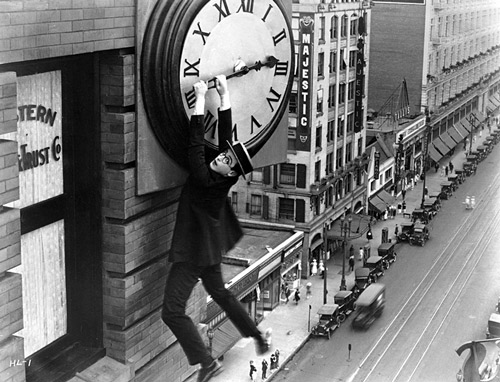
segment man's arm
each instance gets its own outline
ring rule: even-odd
[[[227,140],[232,143],[232,120],[230,99],[228,86],[227,81],[225,76],[216,76],[216,88],[219,94],[220,98],[220,104],[218,116],[218,133],[219,151],[222,152],[228,148]]]

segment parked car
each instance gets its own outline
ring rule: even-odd
[[[493,338],[500,338],[500,314],[496,313],[492,313],[489,318],[487,327],[486,332],[486,336],[488,339]]]
[[[416,222],[418,220],[424,223],[424,224],[428,224],[431,219],[431,216],[428,211],[426,211],[422,209],[415,209],[412,213],[412,222]]]
[[[454,190],[454,183],[449,181],[445,181],[441,183],[440,182],[441,190],[440,197],[443,199],[447,200],[448,199],[451,197]]]
[[[422,205],[422,209],[426,211],[432,217],[434,217],[440,209],[440,202],[439,198],[434,198],[430,197],[424,201]]]
[[[353,288],[352,287],[352,292],[357,296],[366,289],[366,287],[372,283],[373,279],[371,275],[371,271],[369,268],[365,267],[360,267],[355,269],[355,284]]]
[[[380,317],[385,306],[385,285],[378,283],[376,284],[372,284],[367,287],[359,297],[356,303],[356,314],[352,322],[352,327],[356,329],[368,329],[372,324],[376,318]]]
[[[378,278],[382,277],[384,274],[384,270],[388,268],[388,265],[386,260],[380,256],[370,256],[365,262],[365,267],[369,269],[370,273],[369,274],[373,282],[376,282]]]
[[[396,261],[397,257],[397,255],[395,251],[395,243],[389,242],[387,243],[382,243],[378,248],[378,255],[383,258],[383,263],[386,268],[384,269],[387,269],[390,265],[391,264]]]
[[[337,328],[340,327],[341,321],[339,317],[339,305],[335,304],[325,304],[318,310],[319,320],[317,324],[312,328],[311,333],[314,336],[326,336],[329,340],[332,332]]]
[[[412,222],[402,222],[400,225],[400,230],[396,238],[397,243],[401,242],[408,241],[409,237],[413,231],[414,223]]]
[[[354,311],[355,307],[354,307],[357,296],[354,292],[350,291],[340,291],[335,294],[334,299],[334,303],[339,306],[339,319],[341,323],[345,321],[346,317],[350,315]]]
[[[427,226],[425,224],[421,223],[416,223],[414,227],[413,233],[411,235],[409,239],[409,243],[410,245],[419,244],[424,247],[426,241],[429,240],[430,236],[429,230]]]

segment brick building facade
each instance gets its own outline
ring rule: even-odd
[[[136,88],[135,22],[136,0],[56,0],[28,1],[2,1],[0,16],[0,187],[0,381],[68,380],[79,371],[106,355],[130,367],[136,381],[154,381],[160,376],[170,381],[181,381],[194,372],[171,333],[161,321],[160,312],[167,269],[167,252],[173,229],[179,189],[136,196]],[[61,194],[27,206],[16,205],[22,192],[21,170],[16,143],[19,83],[25,77],[34,77],[43,72],[60,74],[59,88],[38,89],[34,92],[61,92],[62,110],[58,109],[54,118],[61,118],[64,163]],[[33,234],[44,241],[43,227],[62,221],[68,272],[65,277],[68,305],[65,313],[55,318],[67,322],[66,334],[45,343],[43,347],[30,354],[25,353],[25,338],[18,333],[29,313],[22,303],[32,291],[22,285],[22,273],[14,269],[22,264],[23,235]],[[188,313],[200,321],[206,309],[206,293],[198,286],[189,301]],[[33,172],[41,169],[41,150],[36,149],[37,162],[31,162]],[[33,122],[40,123],[38,115],[33,114]],[[29,97],[30,91],[22,90]],[[44,276],[50,281],[50,273]]]

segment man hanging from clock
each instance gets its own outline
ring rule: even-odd
[[[224,285],[221,269],[222,255],[231,249],[242,236],[243,232],[227,198],[229,190],[237,182],[239,175],[244,176],[253,169],[251,159],[244,145],[239,142],[231,143],[232,127],[229,93],[226,76],[220,75],[215,78],[215,85],[220,97],[218,138],[220,154],[214,158],[205,157],[204,122],[205,95],[208,90],[207,84],[201,80],[193,85],[196,101],[190,123],[188,155],[190,173],[181,193],[169,259],[172,264],[166,283],[162,315],[163,320],[177,338],[187,357],[190,365],[201,364],[197,382],[206,382],[223,370],[219,361],[213,359],[191,318],[185,314],[186,303],[194,287],[200,278],[208,293],[225,312],[244,337],[254,337],[257,354],[262,355],[270,349],[271,341],[271,331],[261,332],[240,303]]]

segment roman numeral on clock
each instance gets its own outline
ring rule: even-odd
[[[276,46],[279,42],[286,38],[286,33],[284,27],[283,30],[280,32],[275,36],[273,36],[274,45]]]
[[[243,11],[244,12],[253,13],[254,4],[254,0],[241,0],[241,5],[237,12]]]
[[[271,108],[271,109],[274,113],[274,111],[273,103],[279,103],[281,96],[282,95],[277,92],[271,87],[270,90],[270,92],[272,96],[268,97],[266,97],[268,103]],[[273,96],[275,97],[272,97]]]
[[[211,34],[208,32],[204,32],[201,28],[201,26],[199,22],[197,23],[198,29],[199,30],[194,30],[193,33],[193,35],[200,35],[203,41],[203,45],[207,44],[206,43],[206,37],[207,37]]]
[[[288,71],[288,67],[289,63],[287,62],[277,62],[275,66],[275,70],[274,74],[275,76],[279,75],[282,76],[286,76],[286,75]]]
[[[207,111],[204,118],[205,134],[205,136],[208,132],[211,139],[215,139],[217,128],[218,121],[213,114],[209,111]]]
[[[251,119],[251,129],[250,133],[253,134],[254,134],[254,126],[258,127],[257,128],[257,129],[262,127],[262,125],[252,114]]]
[[[199,78],[199,70],[197,66],[200,64],[200,60],[199,58],[196,62],[192,63],[188,62],[190,61],[185,60],[185,62],[187,65],[187,66],[184,70],[184,77],[189,76],[198,76]]]

